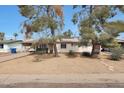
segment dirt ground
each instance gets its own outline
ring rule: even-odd
[[[0,53],[0,57],[2,57],[10,55],[10,53]]]
[[[34,55],[30,55],[25,57],[16,59],[9,61],[1,63],[0,64],[0,74],[73,74],[94,73],[123,73],[124,71],[124,60],[118,61],[114,61],[102,58],[101,59],[89,58],[77,56],[78,57],[70,58],[68,57],[63,54],[60,54],[60,57],[56,57],[44,58],[36,59],[41,56],[40,55],[38,56]]]
[[[103,84],[99,83],[101,84],[97,83],[16,83],[18,84],[4,85],[0,85],[1,88],[124,88],[124,84],[122,83],[118,83],[120,84],[116,83],[112,84],[114,83],[101,83]]]

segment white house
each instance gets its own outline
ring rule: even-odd
[[[71,50],[78,53],[85,52],[91,52],[92,50],[92,46],[79,46],[80,40],[77,38],[68,38],[70,39],[65,39],[57,40],[57,46],[56,44],[58,52],[61,53],[65,53],[70,51]]]
[[[70,38],[66,39],[64,38],[60,40],[58,40],[56,41],[57,51],[60,53],[66,53],[70,51],[71,50],[74,52],[80,53],[83,52],[90,52],[91,54],[92,48],[91,44],[90,46],[82,46],[84,45],[80,46],[79,45],[80,41],[79,38]],[[38,42],[38,40],[26,40],[28,41],[23,41],[23,45],[25,49],[25,50],[29,50],[34,42]],[[51,43],[50,41],[49,43],[51,44],[46,45],[47,44],[41,44],[37,46],[40,48],[48,48],[48,51],[50,51],[50,47],[48,47],[52,44]]]
[[[64,38],[60,40],[58,40],[56,41],[57,51],[60,53],[66,53],[70,51],[71,50],[74,52],[80,53],[83,52],[91,52],[92,50],[92,46],[79,46],[80,41],[79,38],[70,38],[66,39]],[[0,52],[10,52],[11,47],[12,48],[16,48],[16,51],[19,52],[30,50],[32,48],[32,44],[38,40],[29,40],[25,41],[19,40],[2,40],[4,41],[0,41]],[[46,48],[44,47],[48,48],[50,48],[46,45],[42,47],[42,45],[40,45],[40,48]]]
[[[0,41],[0,52],[10,52],[11,47],[12,48],[16,48],[16,51],[19,52],[23,51],[23,49],[22,40],[2,40],[4,41]]]

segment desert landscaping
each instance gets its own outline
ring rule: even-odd
[[[1,18],[1,25],[0,40],[0,87],[81,87],[124,87],[124,19],[124,6],[110,5],[104,5],[100,6],[94,5],[14,5],[12,6],[0,6],[2,13]],[[11,11],[8,17],[8,10]]]
[[[118,61],[114,61],[104,58],[94,58],[82,57],[78,56],[73,58],[69,58],[69,57],[63,54],[59,54],[59,57],[52,57],[48,58],[48,55],[29,55],[25,57],[15,59],[1,63],[0,64],[0,74],[82,74],[87,73],[85,74],[98,73],[123,73],[124,71],[124,64],[123,60]],[[38,58],[40,59],[37,59]]]

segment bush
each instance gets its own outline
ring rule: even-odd
[[[90,52],[82,52],[81,56],[91,57],[89,56],[91,56]]]
[[[68,56],[75,56],[75,52],[72,50],[71,49],[68,53]]]
[[[118,61],[119,60],[122,58],[122,54],[124,54],[124,52],[122,48],[115,48],[111,49],[111,51],[112,55],[111,53],[111,59],[114,60]]]

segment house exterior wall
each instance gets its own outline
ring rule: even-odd
[[[70,51],[71,50],[75,52],[81,53],[82,52],[91,52],[92,50],[92,46],[86,46],[88,47],[84,46],[80,46],[79,48],[78,44],[74,43],[72,47],[72,44],[70,43],[66,43],[66,48],[61,48],[61,43],[57,43],[57,46],[56,44],[58,52],[61,53],[66,53]]]
[[[78,52],[90,52],[91,54],[92,50],[92,46],[82,46],[78,48]]]
[[[10,52],[11,47],[12,48],[16,48],[16,51],[19,52],[23,51],[24,49],[23,45],[20,43],[12,43],[10,44],[3,44],[3,48],[0,49],[0,52]]]
[[[11,48],[16,48],[17,53],[18,52],[20,52],[24,51],[24,48],[22,44],[20,43],[11,43],[13,44],[8,44],[9,50],[9,52]]]
[[[61,48],[61,43],[57,43],[57,48],[58,52],[62,52],[61,53],[65,52],[69,52],[71,50],[76,51],[78,49],[78,45],[74,44],[72,47],[71,43],[66,43],[66,48]]]
[[[0,48],[0,52],[9,52],[9,48],[7,44],[3,44],[3,48]]]

